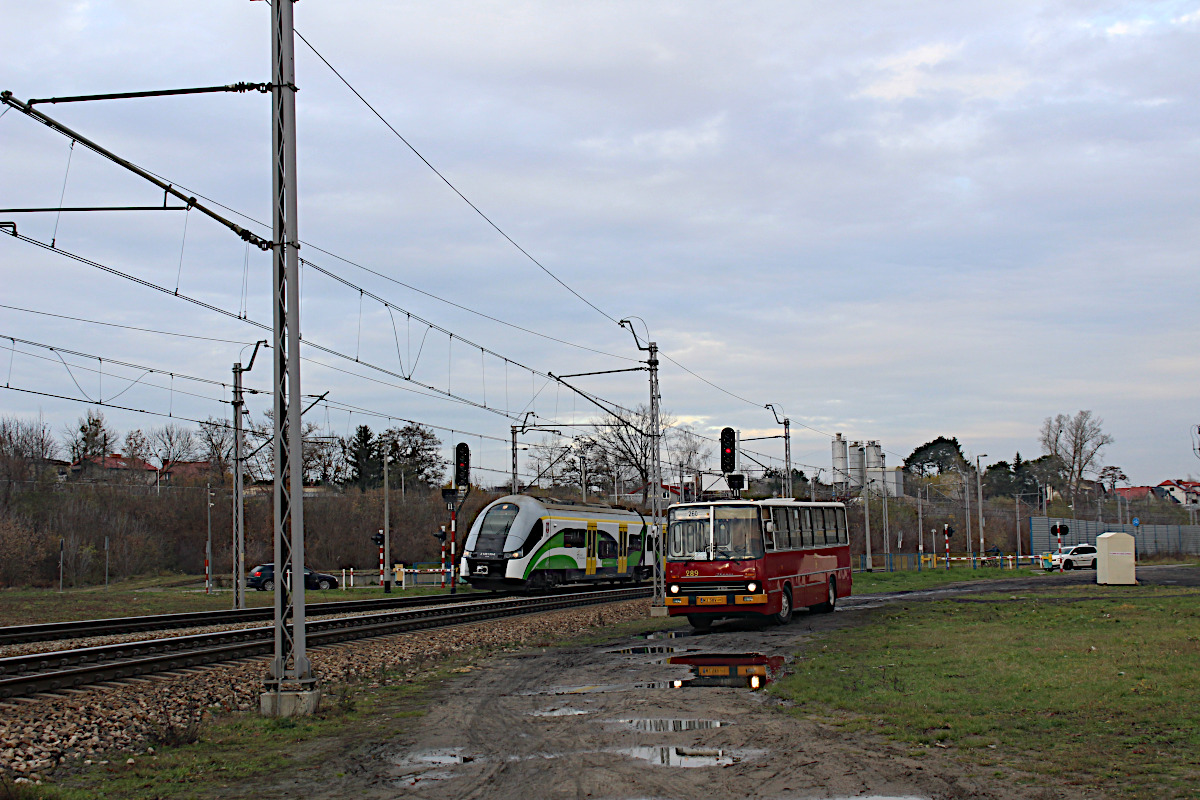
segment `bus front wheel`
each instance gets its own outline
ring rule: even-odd
[[[779,625],[786,625],[791,621],[793,608],[791,591],[790,587],[785,587],[782,593],[780,610],[773,616],[773,621]]]
[[[689,614],[687,618],[691,627],[698,631],[707,631],[711,628],[712,622],[711,618],[703,615]]]

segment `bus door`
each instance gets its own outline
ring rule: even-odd
[[[586,563],[585,574],[590,576],[596,574],[597,568],[597,562],[598,540],[599,535],[596,521],[590,521],[587,523],[586,544]]]
[[[629,542],[628,523],[620,523],[618,536],[617,571],[619,575],[623,575],[627,574],[628,568],[628,546]]]

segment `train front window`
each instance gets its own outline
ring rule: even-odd
[[[506,538],[519,510],[518,506],[514,503],[502,503],[491,508],[484,517],[473,549],[480,552],[498,554],[503,552]]]

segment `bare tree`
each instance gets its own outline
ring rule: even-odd
[[[1072,504],[1075,504],[1084,475],[1096,471],[1103,448],[1114,441],[1113,437],[1102,432],[1102,419],[1094,416],[1091,410],[1080,410],[1073,418],[1061,413],[1054,418],[1046,417],[1039,436],[1044,453],[1053,456],[1062,463]]]
[[[604,415],[599,422],[593,423],[594,431],[592,437],[609,462],[628,467],[636,474],[642,485],[643,504],[648,501],[652,470],[653,440],[650,407],[646,404],[640,404],[634,409],[621,417],[611,414]],[[674,423],[674,417],[664,412],[659,413],[659,423],[662,429],[670,429]]]
[[[65,443],[72,462],[106,456],[108,449],[119,441],[119,433],[108,424],[100,410],[88,409],[85,416],[79,418],[75,427],[67,426],[64,432]]]
[[[178,462],[194,460],[197,452],[197,444],[195,432],[191,429],[174,423],[169,423],[160,428],[152,429],[150,437],[156,457],[159,459],[161,467],[165,469]]]
[[[231,471],[231,463],[234,440],[234,433],[230,423],[225,420],[210,417],[201,423],[199,430],[196,435],[199,450],[209,462],[213,470],[222,476]]]
[[[1105,485],[1110,493],[1115,493],[1117,481],[1128,482],[1128,477],[1120,467],[1116,466],[1106,466],[1098,471],[1098,477],[1102,484]]]
[[[535,471],[536,482],[546,479],[553,486],[565,485],[568,481],[566,474],[569,467],[570,455],[573,451],[571,442],[554,437],[544,436],[541,441],[530,445],[530,460]]]

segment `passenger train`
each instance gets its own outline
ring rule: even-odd
[[[639,581],[649,577],[653,569],[653,543],[649,541],[650,524],[639,512],[605,505],[580,503],[521,495],[508,495],[489,504],[477,515],[464,542],[460,567],[463,578],[474,588],[492,590],[547,590],[559,585]]]

